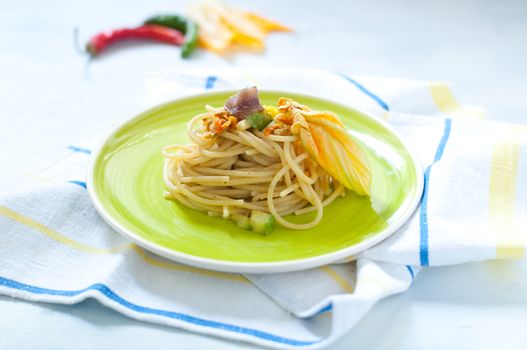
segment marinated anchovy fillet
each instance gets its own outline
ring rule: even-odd
[[[263,108],[259,100],[257,89],[256,87],[250,87],[242,90],[235,95],[228,99],[224,106],[225,110],[231,115],[237,117],[239,120],[244,119],[251,114],[258,112],[263,111]]]

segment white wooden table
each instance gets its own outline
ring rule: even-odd
[[[226,60],[205,52],[184,63],[179,58],[177,49],[161,45],[133,44],[113,50],[85,69],[85,60],[73,50],[72,28],[79,27],[83,38],[101,29],[135,24],[147,16],[159,12],[183,12],[188,3],[172,1],[66,1],[54,0],[45,2],[0,0],[0,188],[15,179],[37,163],[63,147],[94,133],[100,125],[135,112],[133,101],[119,90],[126,87],[115,84],[102,99],[90,84],[90,75],[126,76],[178,69],[221,66],[288,66],[328,69],[362,75],[370,75],[451,81],[456,94],[463,103],[486,106],[491,119],[521,122],[526,121],[525,92],[527,49],[527,3],[521,0],[503,2],[438,0],[425,3],[404,0],[390,1],[265,1],[249,4],[240,1],[231,1],[293,26],[297,32],[293,35],[274,35],[269,38],[267,52],[262,55],[242,55]],[[368,348],[373,349],[442,349],[446,348],[523,349],[527,339],[527,262],[487,262],[440,268],[430,268],[422,272],[407,293],[384,300],[346,336],[334,345],[332,349]],[[71,307],[31,303],[0,297],[0,349],[67,349],[108,348],[249,349],[253,346],[133,321],[90,301]],[[110,114],[105,107],[120,105],[119,115]]]

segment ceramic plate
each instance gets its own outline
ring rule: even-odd
[[[277,225],[271,235],[265,236],[238,228],[234,222],[214,217],[163,198],[164,184],[162,176],[163,158],[160,150],[166,145],[176,143],[189,143],[184,128],[191,117],[204,111],[205,104],[220,106],[236,91],[225,91],[198,95],[170,102],[144,112],[123,124],[93,153],[88,175],[88,189],[95,206],[104,219],[119,232],[146,249],[165,257],[186,264],[214,270],[244,273],[269,273],[306,269],[350,258],[386,238],[395,231],[412,215],[421,197],[423,185],[422,170],[414,154],[391,128],[383,122],[346,106],[314,97],[285,92],[261,91],[260,98],[263,104],[275,104],[279,96],[287,96],[316,110],[328,110],[337,113],[366,151],[372,171],[372,197],[367,198],[349,194],[326,207],[321,223],[314,228],[304,231],[286,229]],[[309,220],[314,213],[292,216],[287,219],[297,222]]]

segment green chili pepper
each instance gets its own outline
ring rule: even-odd
[[[185,40],[182,46],[181,54],[183,58],[189,57],[197,47],[198,35],[198,27],[196,23],[192,21],[181,16],[175,15],[160,15],[149,18],[145,22],[145,24],[154,24],[158,25],[172,28],[181,31],[185,36]]]
[[[182,53],[181,53],[183,58],[187,58],[193,53],[197,46],[198,40],[199,29],[197,24],[193,21],[187,20],[187,29],[185,33],[185,41],[182,47]]]

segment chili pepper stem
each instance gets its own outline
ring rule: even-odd
[[[82,47],[82,45],[80,41],[80,37],[79,32],[80,32],[78,27],[74,27],[73,32],[74,47],[75,49],[79,54],[84,56],[89,55]]]

